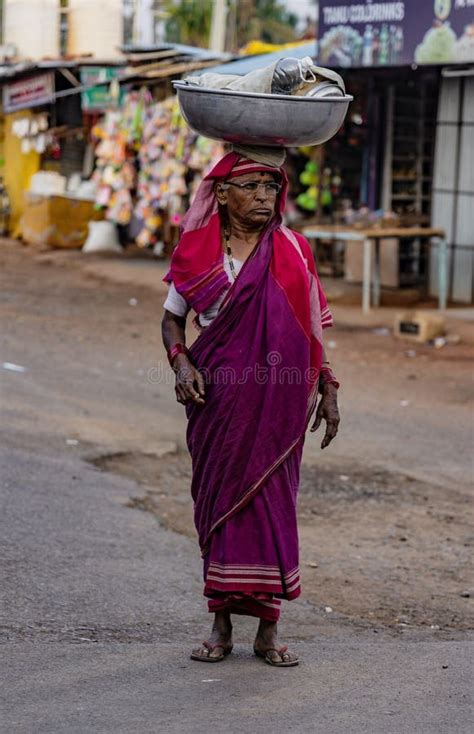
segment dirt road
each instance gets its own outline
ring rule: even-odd
[[[369,329],[349,323],[351,309],[335,309],[337,327],[325,333],[329,354],[343,385],[340,396],[343,420],[339,437],[326,452],[320,452],[318,436],[307,435],[299,507],[304,597],[320,608],[332,608],[340,623],[385,627],[394,632],[419,635],[440,628],[448,636],[473,627],[474,587],[469,565],[474,539],[472,521],[472,359],[474,348],[463,343],[439,350],[402,343],[379,329]],[[7,289],[2,295],[8,350],[3,359],[28,365],[24,376],[3,371],[7,405],[14,414],[21,387],[39,373],[42,379],[29,396],[34,401],[48,391],[49,413],[35,416],[42,434],[57,433],[77,443],[97,467],[129,477],[143,487],[143,499],[133,505],[151,509],[165,526],[194,539],[189,489],[190,467],[184,444],[184,411],[174,401],[172,376],[165,365],[159,330],[164,287],[161,283],[163,267],[153,261],[137,262],[153,275],[152,288],[141,287],[141,276],[129,262],[131,284],[116,284],[102,277],[124,263],[88,260],[85,274],[76,253],[31,254],[15,244],[1,250]],[[65,363],[67,378],[57,372]]]
[[[32,253],[8,241],[0,245],[2,333],[2,380],[4,506],[2,536],[5,578],[0,639],[13,645],[7,654],[13,705],[8,731],[62,731],[56,694],[51,697],[43,728],[33,727],[35,706],[22,710],[22,679],[29,674],[25,644],[48,641],[56,666],[62,659],[61,644],[170,643],[161,654],[168,667],[205,631],[208,622],[200,596],[200,566],[192,524],[189,490],[190,464],[185,450],[183,409],[174,400],[171,376],[166,369],[160,338],[163,267],[154,262],[88,260],[71,253]],[[355,653],[329,686],[318,683],[326,732],[459,732],[468,732],[462,678],[429,678],[444,654],[447,667],[461,655],[458,642],[472,638],[474,585],[470,570],[474,534],[472,526],[472,347],[467,342],[441,349],[411,347],[378,330],[364,327],[349,308],[334,308],[338,328],[326,333],[328,350],[341,382],[342,427],[336,443],[321,453],[316,436],[307,436],[299,505],[303,598],[285,608],[284,635],[327,664],[340,653],[324,653],[321,643],[353,644],[390,643],[401,692],[409,697],[413,680],[433,680],[423,703],[395,706],[380,692],[377,723],[368,725],[363,712],[354,713],[352,689],[335,724],[330,715],[338,680],[360,674],[360,665],[379,671],[381,690],[388,691],[391,663],[384,653]],[[87,724],[80,715],[67,731],[151,731],[149,719],[126,725]],[[457,704],[445,727],[437,730],[432,691],[444,691]],[[68,668],[72,680],[86,679],[84,655],[76,653]],[[43,657],[32,649],[32,679],[40,684]],[[167,731],[206,731],[194,724],[188,708],[185,728],[168,726]],[[283,699],[257,725],[255,731],[266,731]],[[109,646],[102,654],[104,666],[122,663]],[[297,731],[311,731],[311,707],[307,708]],[[413,722],[425,704],[431,715]],[[46,677],[56,692],[61,676]],[[242,629],[250,636],[252,624],[244,620]],[[385,710],[395,717],[388,727]],[[258,720],[248,718],[241,731]],[[379,314],[379,328],[389,316]],[[21,727],[14,728],[18,709]],[[246,694],[238,688],[236,702]],[[142,653],[134,652],[139,667]]]

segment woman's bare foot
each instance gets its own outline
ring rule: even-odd
[[[278,641],[277,632],[277,626],[276,622],[271,622],[261,619],[254,644],[254,651],[258,654],[266,659],[270,664],[290,667],[298,664],[298,656],[290,651]]]
[[[232,647],[232,627],[230,614],[227,612],[216,612],[211,634],[207,641],[197,648],[192,651],[192,659],[220,659],[231,651]]]

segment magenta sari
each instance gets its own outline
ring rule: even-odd
[[[190,348],[192,362],[203,372],[206,383],[205,405],[189,404],[186,409],[188,419],[187,442],[193,465],[192,493],[196,526],[204,562],[204,592],[211,612],[227,609],[232,613],[249,614],[276,622],[282,599],[295,599],[300,593],[296,506],[301,458],[306,428],[316,405],[318,378],[322,356],[322,328],[331,324],[331,316],[319,284],[310,247],[304,238],[281,225],[281,217],[274,217],[228,292],[217,316]],[[224,271],[217,213],[212,213],[203,227],[186,233],[176,249],[168,276],[199,313],[209,290],[214,298]],[[207,252],[192,269],[194,251]]]

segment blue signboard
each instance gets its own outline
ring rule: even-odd
[[[319,0],[319,62],[323,65],[342,67],[359,67],[390,66],[418,64],[444,64],[474,62],[474,0],[413,0],[397,1],[385,0],[378,2],[374,0]]]

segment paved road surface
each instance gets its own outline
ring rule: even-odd
[[[4,331],[2,359],[28,366],[25,373],[1,371],[3,423],[0,428],[0,675],[0,732],[7,734],[129,734],[206,732],[210,731],[345,734],[463,734],[470,731],[472,668],[467,643],[456,641],[395,642],[389,635],[327,622],[319,610],[302,600],[295,603],[284,633],[304,661],[298,669],[274,670],[251,655],[252,621],[238,621],[235,654],[219,666],[194,663],[188,659],[189,648],[207,634],[207,619],[201,593],[200,562],[193,541],[164,529],[151,515],[126,505],[143,492],[133,481],[99,470],[88,459],[123,447],[158,448],[176,435],[178,421],[176,407],[140,375],[142,353],[123,312],[115,327],[124,332],[119,349],[107,329],[114,316],[115,301],[97,296],[97,281],[85,285],[80,293],[72,292],[67,302],[56,296],[50,278],[47,292],[28,299],[28,311],[21,311],[26,289],[38,285],[28,281],[29,274],[18,268],[3,291]],[[88,328],[92,317],[104,320],[100,338]]]
[[[240,625],[235,655],[219,665],[198,664],[188,660],[188,650],[197,637],[204,635],[199,563],[192,542],[160,528],[151,515],[126,508],[123,502],[137,491],[129,482],[97,472],[74,455],[47,452],[32,444],[30,452],[7,446],[2,449],[3,500],[1,517],[2,567],[7,581],[2,583],[2,631],[7,641],[1,649],[3,711],[0,730],[6,734],[83,734],[90,733],[207,732],[214,727],[231,732],[311,732],[363,734],[463,734],[472,731],[469,724],[469,650],[463,642],[410,643],[351,639],[350,634],[333,641],[305,641],[294,644],[305,660],[299,669],[276,671],[250,655],[250,624]]]

